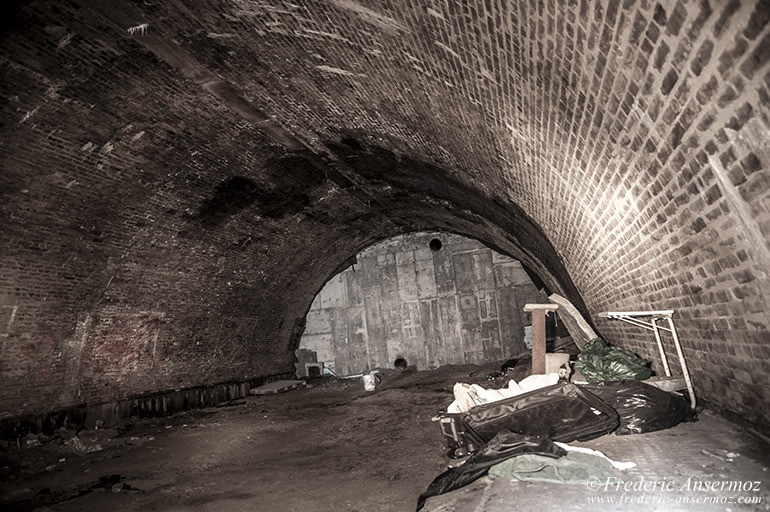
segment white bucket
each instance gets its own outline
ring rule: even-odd
[[[375,375],[369,374],[362,376],[365,391],[374,391],[376,386]]]

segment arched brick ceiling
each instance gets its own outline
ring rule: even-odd
[[[6,18],[2,42],[2,186],[3,307],[15,315],[5,334],[2,401],[7,415],[172,388],[279,373],[291,367],[290,339],[295,339],[307,306],[330,273],[357,250],[393,234],[422,229],[443,229],[477,237],[527,262],[551,288],[583,304],[608,340],[655,358],[647,336],[595,318],[605,309],[674,308],[700,395],[713,403],[768,426],[756,405],[769,403],[770,217],[768,126],[770,36],[767,1],[520,1],[500,2],[331,0],[322,2],[268,0],[28,2]],[[116,324],[134,331],[114,348]],[[63,387],[38,382],[50,380],[63,379]]]

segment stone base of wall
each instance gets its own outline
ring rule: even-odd
[[[770,437],[770,425],[761,419],[756,422],[746,417],[745,415],[736,413],[715,402],[698,397],[698,408],[702,408],[710,411],[729,421],[734,424],[747,429],[752,429],[765,436]],[[697,397],[697,388],[696,395]]]
[[[0,439],[13,440],[31,433],[51,434],[58,428],[66,426],[84,426],[92,429],[100,419],[106,428],[122,420],[134,417],[141,418],[161,416],[184,410],[205,407],[247,396],[251,388],[273,381],[292,378],[292,373],[283,373],[237,382],[228,382],[205,386],[148,394],[121,400],[92,405],[83,405],[39,415],[28,415],[10,418],[0,421]]]

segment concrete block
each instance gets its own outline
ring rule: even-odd
[[[559,368],[564,364],[568,364],[569,359],[570,355],[566,353],[546,353],[545,358],[545,373],[557,373]]]
[[[335,358],[335,346],[333,336],[329,333],[325,334],[311,335],[304,335],[302,339],[302,348],[311,351],[315,354],[315,361],[322,361],[328,364],[334,362]],[[313,361],[304,361],[308,363]]]
[[[434,297],[437,295],[437,287],[433,259],[428,259],[415,260],[416,281],[417,293],[418,298],[422,299]]]
[[[480,290],[494,290],[495,284],[492,264],[491,251],[485,249],[484,251],[472,253],[474,278],[476,288]]]
[[[455,285],[458,294],[466,294],[470,292],[474,292],[476,288],[474,281],[473,262],[473,257],[471,253],[453,254],[453,264],[455,279]]]
[[[426,364],[429,369],[437,368],[445,364],[446,359],[445,354],[446,348],[443,337],[441,335],[441,323],[438,299],[420,301],[420,319],[423,330],[424,340],[424,345],[426,356]]]
[[[473,350],[472,347],[481,347],[481,337],[480,333],[481,329],[480,320],[478,310],[478,303],[476,295],[460,295],[458,298],[458,304],[460,315],[463,344],[466,350],[466,354]]]
[[[363,306],[363,297],[361,281],[361,272],[349,270],[342,273],[345,279],[346,293],[346,305],[349,307],[359,307]]]
[[[493,265],[494,276],[495,280],[495,286],[499,288],[510,286],[533,286],[530,279],[519,262],[508,260],[507,262]]]
[[[484,360],[488,362],[493,361],[500,361],[503,357],[503,352],[501,344],[499,323],[497,320],[481,321],[481,333],[482,345],[484,353]]]
[[[433,251],[427,246],[426,242],[424,247],[422,245],[414,250],[414,259],[416,262],[423,261],[430,261],[433,259],[433,255],[435,251]]]
[[[369,358],[373,366],[377,366],[388,367],[388,361],[386,341],[389,337],[390,323],[386,321],[382,313],[383,305],[380,288],[378,287],[364,289],[364,306],[367,335],[367,344],[369,352]]]
[[[342,308],[346,306],[346,295],[346,277],[341,273],[331,278],[324,286],[320,293],[321,298],[320,303],[320,308]]]
[[[347,316],[347,339],[348,357],[352,359],[366,364],[366,368],[370,369],[371,363],[368,353],[368,348],[367,344],[368,338],[366,329],[365,314],[363,307],[349,308],[346,310]]]
[[[434,254],[433,258],[434,272],[436,283],[436,290],[438,295],[454,295],[456,291],[455,282],[455,275],[452,255],[450,251],[443,250]]]
[[[479,311],[479,315],[482,320],[497,319],[499,315],[498,312],[498,305],[495,291],[482,291],[478,293]]]
[[[383,263],[379,268],[378,274],[379,278],[373,286],[380,286],[382,291],[382,295],[384,299],[392,298],[395,300],[399,300],[398,292],[399,294],[398,272],[395,260],[394,258]]]
[[[380,286],[381,280],[380,270],[382,266],[379,262],[377,256],[372,254],[365,255],[363,254],[358,257],[358,263],[356,266],[356,272],[360,277],[362,287]]]
[[[498,311],[502,345],[505,358],[512,357],[522,352],[526,349],[524,342],[524,333],[521,307],[518,303],[515,289],[510,288],[502,288],[497,290],[498,304]]]
[[[438,299],[438,314],[439,332],[443,349],[444,364],[459,364],[464,361],[463,352],[464,354],[459,310],[456,296],[442,297]]]
[[[409,301],[419,299],[414,255],[411,251],[407,253],[397,255],[397,269],[398,291],[401,301]]]
[[[331,333],[332,331],[330,317],[330,311],[326,309],[317,309],[315,310],[310,310],[307,315],[305,335],[310,335],[326,333]]]

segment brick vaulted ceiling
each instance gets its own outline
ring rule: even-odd
[[[698,393],[706,400],[768,429],[770,405],[770,146],[769,2],[729,0],[670,1],[628,0],[513,1],[219,0],[27,1],[5,14],[0,52],[2,124],[0,192],[1,414],[6,417],[184,387],[278,374],[292,370],[292,349],[312,298],[338,266],[363,247],[398,233],[433,228],[471,235],[524,261],[550,289],[568,296],[588,314],[606,339],[655,359],[649,336],[596,318],[600,310],[674,308]]]

